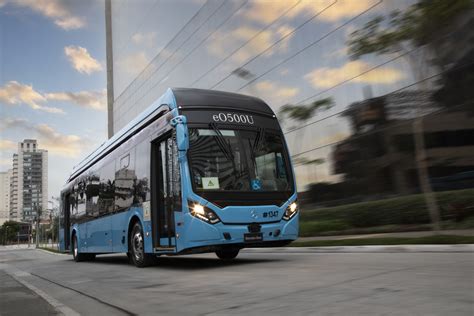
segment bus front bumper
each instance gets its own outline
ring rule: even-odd
[[[208,250],[197,251],[200,252],[211,252],[215,248],[232,247],[239,248],[283,246],[298,238],[298,232],[299,212],[295,216],[288,221],[282,220],[270,223],[254,223],[232,224],[217,223],[213,225],[207,223],[186,213],[182,235],[177,237],[178,252],[186,252],[187,250],[203,248],[211,248]],[[257,226],[259,231],[252,234],[250,225]],[[256,236],[255,241],[248,236]]]

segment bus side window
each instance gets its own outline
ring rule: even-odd
[[[77,216],[80,220],[81,219],[86,216],[86,186],[85,177],[82,177],[78,180],[76,193],[77,211]]]
[[[139,203],[145,202],[150,200],[150,166],[151,144],[149,140],[145,140],[136,146],[136,158],[135,162],[136,168],[136,184],[134,190],[134,204]]]
[[[111,161],[100,168],[100,178],[99,195],[98,202],[99,214],[101,215],[114,212],[114,205],[115,183],[115,161]]]
[[[134,148],[120,158],[119,163],[116,168],[115,177],[115,209],[118,210],[129,208],[133,204],[134,189],[137,179],[135,171],[135,148]]]
[[[76,209],[77,211],[76,204],[76,186],[74,185],[71,189],[71,191],[69,197],[69,212],[72,220],[76,218]]]
[[[87,175],[86,180],[86,210],[87,216],[93,218],[99,216],[98,201],[100,181],[100,176],[96,171],[92,171],[91,173]]]

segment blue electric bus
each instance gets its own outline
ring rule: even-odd
[[[125,253],[138,268],[148,265],[158,256],[210,252],[215,252],[219,258],[228,260],[236,257],[242,248],[251,247],[284,246],[298,237],[298,211],[296,186],[287,146],[277,118],[269,106],[258,98],[231,93],[196,89],[174,88],[168,90],[162,97],[75,167],[61,193],[60,250],[72,252],[75,261],[93,260],[96,254]]]

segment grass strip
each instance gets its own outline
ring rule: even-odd
[[[434,236],[414,237],[400,237],[370,238],[330,240],[297,241],[290,244],[293,247],[314,247],[337,246],[352,246],[375,245],[404,245],[427,244],[474,244],[474,236],[439,235],[432,235]]]
[[[36,249],[41,249],[47,251],[55,253],[63,253],[61,252],[56,249],[44,247],[39,247]]]

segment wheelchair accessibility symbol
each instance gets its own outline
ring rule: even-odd
[[[251,182],[252,190],[257,191],[262,189],[261,182],[259,179],[253,179]]]

